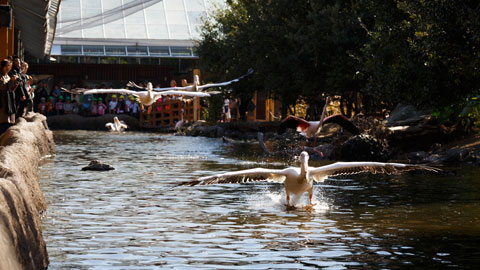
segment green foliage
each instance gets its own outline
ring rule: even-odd
[[[203,116],[206,121],[210,123],[217,123],[221,118],[223,102],[223,96],[219,94],[217,95],[213,95],[204,99],[207,105],[203,112]]]
[[[324,95],[364,94],[373,98],[375,104],[411,103],[420,106],[437,108],[446,113],[446,108],[452,104],[461,104],[467,97],[475,95],[480,87],[480,5],[478,1],[439,0],[419,1],[395,0],[303,0],[299,1],[283,0],[229,0],[225,10],[218,10],[202,28],[201,38],[197,45],[202,70],[213,80],[230,79],[242,74],[249,68],[254,68],[255,74],[233,86],[233,97],[240,97],[245,107],[255,90],[267,90],[282,101],[285,108],[292,106],[300,97],[310,104],[320,104]]]

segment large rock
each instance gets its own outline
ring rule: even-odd
[[[47,205],[39,184],[37,174],[39,164],[41,157],[54,153],[54,145],[52,132],[48,130],[45,116],[31,113],[25,119],[20,118],[17,124],[6,131],[0,138],[0,259],[0,270],[21,269],[46,269],[48,265],[48,256],[41,229],[40,213],[46,209]]]
[[[386,126],[407,126],[414,125],[425,120],[431,115],[431,111],[427,110],[420,110],[416,109],[413,105],[405,105],[399,104],[391,113],[389,117],[386,120]]]
[[[388,158],[388,152],[387,147],[383,141],[376,138],[370,135],[362,134],[350,137],[347,141],[345,141],[341,147],[341,159],[348,161],[386,161]]]

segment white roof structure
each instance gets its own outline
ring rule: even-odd
[[[199,27],[202,23],[202,19],[208,18],[210,12],[219,7],[223,7],[225,0],[62,0],[57,19],[57,27],[52,55],[104,56],[167,57],[195,57],[192,48],[195,39],[199,38]]]

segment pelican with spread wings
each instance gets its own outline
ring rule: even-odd
[[[301,167],[291,167],[283,169],[275,169],[257,168],[208,176],[180,184],[190,186],[215,184],[238,183],[243,183],[261,181],[266,181],[284,183],[287,209],[290,208],[290,195],[293,194],[299,196],[308,191],[310,203],[305,210],[310,210],[315,205],[312,203],[313,185],[314,182],[323,182],[328,176],[346,175],[364,173],[371,173],[375,174],[380,173],[393,174],[405,171],[420,170],[435,172],[440,172],[441,170],[436,168],[427,166],[396,163],[362,162],[337,162],[332,164],[319,167],[308,167],[309,154],[304,151],[300,154]]]
[[[151,83],[148,83],[147,86],[146,91],[137,91],[125,89],[91,89],[82,93],[86,95],[91,94],[113,94],[115,93],[127,95],[132,95],[138,98],[142,107],[145,106],[151,106],[156,100],[162,96],[171,95],[176,95],[194,97],[206,97],[211,95],[203,92],[194,92],[178,90],[170,90],[166,91],[158,92],[153,91],[153,87]]]
[[[200,85],[200,80],[198,75],[194,75],[194,82],[192,85],[181,87],[154,88],[153,89],[154,91],[165,92],[163,91],[177,90],[192,91],[197,92],[201,92],[209,88],[217,87],[226,86],[239,81],[245,77],[250,75],[253,74],[254,70],[253,69],[249,69],[247,73],[235,79],[228,81],[224,82],[207,84],[203,85]],[[126,86],[131,87],[140,90],[145,90],[145,88],[137,85],[133,82],[129,82]],[[218,94],[222,92],[213,91],[210,91],[209,94]]]

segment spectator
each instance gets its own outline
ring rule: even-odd
[[[51,95],[46,103],[46,116],[51,116],[55,114],[55,106],[54,97],[52,96]]]
[[[46,99],[45,97],[41,97],[40,99],[40,103],[38,105],[37,112],[42,113],[40,114],[46,115],[47,111],[46,110],[47,106],[46,103]]]
[[[97,112],[99,116],[101,116],[105,114],[106,105],[104,103],[103,105],[103,100],[102,98],[98,98],[97,107]]]
[[[111,114],[115,114],[116,112],[117,106],[118,104],[117,97],[116,95],[112,95],[112,99],[109,103],[109,113]]]
[[[91,116],[97,116],[98,112],[98,110],[96,98],[92,98],[91,107]]]
[[[127,96],[127,100],[125,102],[125,110],[127,114],[131,114],[130,112],[130,108],[132,103],[133,97],[134,96],[131,95]]]
[[[58,100],[55,104],[55,110],[57,115],[63,115],[64,113],[64,109],[63,96],[60,96],[59,95]]]
[[[67,114],[72,114],[73,112],[73,103],[72,105],[70,96],[67,96],[65,100],[64,109],[64,113]]]
[[[28,93],[26,93],[25,85],[26,81],[22,73],[22,62],[18,56],[13,56],[13,66],[9,72],[9,76],[17,81],[18,81],[18,86],[15,91],[16,113],[16,118],[24,116],[26,105],[27,107],[27,97]]]
[[[54,102],[56,102],[61,94],[61,91],[58,85],[55,85],[54,89],[51,94],[54,98]]]
[[[9,127],[15,123],[15,113],[16,113],[14,93],[19,84],[19,81],[10,78],[8,74],[11,68],[12,63],[7,59],[5,59],[0,62],[1,73],[0,84],[0,134],[3,134]]]
[[[26,106],[26,112],[34,111],[33,110],[33,100],[34,96],[33,89],[31,86],[33,83],[33,79],[31,76],[27,75],[28,68],[29,66],[27,62],[23,62],[22,67],[22,75],[24,82],[24,86],[26,97],[25,108]]]
[[[138,103],[138,100],[137,99],[133,99],[131,104],[130,111],[133,116],[137,117],[138,113],[140,109],[140,107]]]
[[[72,101],[73,107],[73,114],[77,114],[79,113],[79,109],[78,104],[76,100],[74,100]]]
[[[119,98],[119,100],[117,106],[117,113],[120,114],[124,114],[125,112],[126,105],[125,102],[124,97],[122,94]]]

